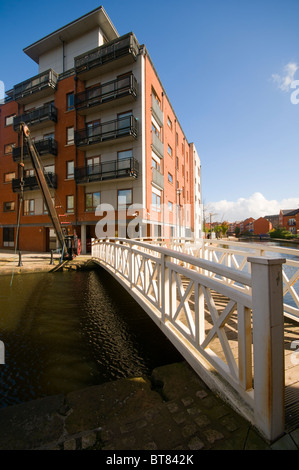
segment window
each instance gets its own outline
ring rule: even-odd
[[[156,135],[156,136],[160,138],[160,131],[152,122],[152,133]]]
[[[74,161],[67,161],[66,164],[66,178],[69,179],[73,179],[74,177]]]
[[[67,139],[66,141],[67,145],[75,144],[74,143],[74,127],[71,127],[67,128]]]
[[[172,130],[172,122],[168,116],[167,121],[167,123],[170,129]]]
[[[54,174],[55,172],[55,165],[48,165],[44,167],[44,174]]]
[[[161,208],[161,196],[153,192],[152,195],[152,207],[154,211],[160,212]]]
[[[171,149],[170,145],[168,145],[168,153],[172,158],[172,147]]]
[[[34,215],[35,211],[35,203],[34,199],[29,199],[31,200],[25,200],[24,203],[24,215]]]
[[[11,172],[9,173],[5,173],[4,176],[4,183],[10,183],[15,177],[15,172]]]
[[[99,173],[100,169],[100,156],[96,156],[94,157],[90,157],[86,159],[86,163],[87,173],[89,175],[91,175]]]
[[[13,201],[9,201],[11,202],[4,202],[3,207],[3,211],[6,212],[13,212],[15,209],[15,202]]]
[[[168,182],[172,184],[173,184],[173,177],[169,172],[168,174]]]
[[[124,133],[126,134],[129,130],[131,126],[131,122],[132,112],[130,111],[128,112],[119,114],[118,117],[118,133],[120,133],[120,134]]]
[[[3,230],[3,246],[6,247],[13,247],[14,245],[14,228],[8,227],[4,227]]]
[[[118,190],[118,210],[123,210],[127,208],[128,206],[132,204],[132,189],[126,189],[122,190]]]
[[[120,170],[127,170],[131,165],[131,158],[133,158],[133,152],[130,148],[130,150],[127,150],[118,152],[118,156],[117,169]],[[122,172],[118,173],[121,174]]]
[[[98,205],[100,205],[100,192],[96,192],[92,193],[86,193],[85,196],[85,210],[86,212],[90,212],[95,211]]]
[[[152,90],[153,96],[153,97],[160,108],[161,110],[161,102],[159,98],[154,90]]]
[[[100,125],[101,121],[99,120],[96,120],[86,123],[86,127],[87,137],[92,137],[100,134]]]
[[[14,113],[13,115],[7,116],[5,118],[5,126],[9,126],[13,124],[13,120],[16,115]]]
[[[74,197],[73,195],[69,195],[67,196],[66,197],[66,212],[69,213],[74,213]]]
[[[65,96],[67,96],[67,111],[75,109],[74,108],[74,93],[72,92],[73,93],[69,93]]]
[[[152,157],[152,168],[154,168],[158,171],[160,172],[160,163],[154,159]]]
[[[6,144],[4,147],[4,154],[7,155],[12,153],[13,152],[13,148],[15,148],[16,144],[14,143],[9,143],[11,144]]]
[[[27,178],[35,175],[35,173],[33,169],[26,169],[28,170],[24,170],[24,177],[26,177]]]
[[[168,210],[171,212],[173,212],[173,203],[169,201],[168,204]]]

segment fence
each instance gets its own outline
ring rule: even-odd
[[[284,433],[284,361],[282,269],[284,259],[260,257],[249,257],[250,272],[242,272],[227,266],[177,251],[136,240],[106,240],[92,241],[92,257],[103,267],[116,277],[150,316],[212,390],[216,391],[256,426],[266,439],[272,441]]]

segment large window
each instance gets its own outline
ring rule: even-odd
[[[160,212],[161,210],[161,196],[153,192],[152,195],[152,209],[155,211]]]
[[[8,227],[4,227],[3,230],[3,246],[6,247],[13,247],[14,245],[14,228]]]
[[[5,126],[9,126],[13,124],[13,120],[15,116],[15,114],[8,116],[5,117]]]
[[[6,144],[4,147],[4,154],[7,155],[12,153],[13,151],[13,147],[14,149],[16,145],[14,144],[16,143],[9,143],[11,144]]]
[[[123,210],[125,209],[132,204],[132,199],[133,201],[132,194],[132,189],[126,189],[122,190],[118,190],[118,210]]]
[[[73,195],[69,195],[67,196],[66,197],[66,212],[69,213],[74,213],[74,197]]]
[[[4,176],[4,183],[10,183],[15,177],[15,172],[8,172],[10,173],[5,173]]]
[[[4,202],[3,207],[3,211],[6,212],[13,212],[15,209],[15,203],[14,201],[10,201],[8,202]]]
[[[70,127],[68,128],[67,129],[66,141],[67,145],[75,144],[74,143],[74,127]]]
[[[86,193],[85,196],[85,211],[88,212],[94,212],[100,203],[100,192],[96,192],[92,193]]]
[[[68,93],[67,96],[67,101],[66,106],[67,104],[67,110],[70,111],[68,110],[73,110],[74,108],[74,93]]]
[[[74,177],[74,161],[67,161],[66,164],[66,178],[69,179],[73,179]]]
[[[94,157],[90,157],[86,159],[87,174],[89,175],[98,174],[100,170],[100,156],[96,156]]]
[[[31,200],[25,200],[24,203],[24,215],[34,215],[35,213],[35,203],[34,199],[29,199]]]

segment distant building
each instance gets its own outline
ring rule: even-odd
[[[277,215],[266,215],[264,218],[268,220],[272,224],[272,228],[278,228],[279,224],[279,214],[275,214]]]
[[[293,209],[291,210],[280,210],[279,219],[279,226],[282,227],[287,230],[296,235],[299,231],[299,209]]]
[[[255,235],[264,235],[268,233],[272,228],[272,224],[270,221],[263,217],[258,218],[260,219],[254,220],[253,225],[253,231]]]

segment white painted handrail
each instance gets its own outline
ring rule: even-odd
[[[138,240],[114,239],[116,240],[97,240],[92,242],[92,258],[115,277],[129,292],[150,316],[207,384],[227,399],[255,425],[268,440],[274,440],[284,432],[284,396],[282,383],[284,379],[284,359],[282,266],[284,259],[260,257],[249,257],[250,271],[245,272],[188,254]]]

